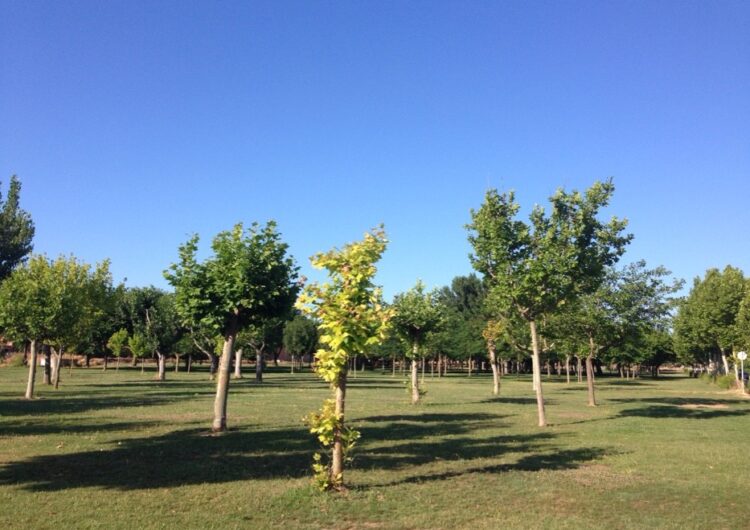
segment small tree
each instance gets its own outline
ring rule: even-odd
[[[318,319],[321,346],[316,353],[318,375],[331,385],[335,397],[325,401],[321,411],[310,415],[309,421],[311,429],[323,446],[332,448],[329,464],[323,464],[321,454],[316,453],[313,466],[318,484],[322,489],[343,489],[343,468],[346,455],[360,434],[346,427],[344,421],[348,360],[351,356],[365,353],[383,339],[389,315],[381,300],[381,290],[372,283],[376,270],[375,264],[380,258],[386,247],[385,235],[381,227],[366,234],[362,241],[348,244],[342,250],[334,249],[326,253],[317,254],[310,259],[315,268],[326,268],[331,283],[308,285],[298,301],[298,308]]]
[[[113,334],[107,342],[107,346],[115,357],[116,359],[116,370],[119,370],[119,366],[120,358],[128,343],[128,333],[126,329],[121,328]]]
[[[428,333],[438,330],[444,320],[437,294],[433,292],[425,293],[423,283],[419,280],[414,288],[406,292],[395,296],[393,304],[393,310],[392,323],[394,328],[409,345],[409,355],[411,359],[411,380],[412,404],[417,404],[420,399],[420,392],[418,376],[418,360],[423,353],[421,349],[424,345]]]
[[[271,221],[261,228],[256,222],[246,231],[242,224],[237,224],[233,230],[219,233],[212,242],[213,256],[200,263],[196,259],[198,236],[193,237],[179,249],[180,261],[165,272],[165,277],[175,289],[176,308],[183,325],[189,329],[203,329],[222,336],[223,340],[212,427],[214,432],[227,430],[226,415],[231,363],[237,332],[249,326],[288,313],[298,293],[297,269],[292,258],[287,256],[287,245],[281,242],[275,223]]]

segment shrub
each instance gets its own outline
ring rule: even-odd
[[[24,355],[21,353],[12,354],[6,358],[4,364],[9,367],[20,367],[24,365]]]
[[[726,375],[722,375],[717,377],[715,382],[720,388],[727,389],[731,389],[736,387],[736,377],[732,374],[728,374]]]

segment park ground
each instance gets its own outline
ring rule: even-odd
[[[59,391],[38,383],[38,399],[23,401],[26,372],[21,368],[0,368],[0,525],[4,528],[329,528],[333,529],[458,528],[750,528],[748,444],[750,436],[750,401],[701,381],[678,375],[630,380],[605,377],[597,380],[599,407],[587,407],[585,386],[554,377],[544,380],[549,427],[536,428],[536,405],[528,377],[505,376],[499,398],[492,398],[490,376],[455,374],[441,379],[426,377],[424,403],[412,407],[403,377],[368,371],[350,379],[346,419],[363,434],[346,477],[348,491],[330,495],[313,489],[309,464],[317,446],[301,419],[319,406],[329,391],[313,374],[271,369],[260,386],[250,378],[232,381],[229,402],[229,432],[218,437],[209,434],[214,388],[203,367],[192,373],[170,373],[164,384],[152,380],[154,373],[125,368],[104,372],[97,368],[65,370]]]

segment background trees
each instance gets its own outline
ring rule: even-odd
[[[223,338],[212,431],[226,430],[226,406],[228,393],[231,358],[237,333],[248,326],[261,324],[267,320],[288,314],[298,292],[297,269],[292,258],[287,255],[287,245],[282,242],[274,221],[269,221],[264,227],[254,223],[247,230],[239,223],[232,230],[218,233],[212,241],[213,255],[201,263],[197,262],[198,236],[193,237],[179,248],[179,263],[173,264],[164,276],[175,289],[176,309],[183,325],[190,329],[207,329]]]
[[[292,320],[286,322],[283,333],[283,343],[285,351],[289,353],[291,357],[292,366],[291,371],[294,372],[295,362],[297,357],[303,358],[306,355],[311,355],[317,347],[318,339],[317,325],[313,320],[306,316],[301,314],[296,314]]]
[[[472,222],[469,226],[469,239],[474,251],[470,258],[473,267],[484,276],[498,303],[497,313],[506,316],[513,311],[529,325],[532,345],[532,362],[537,400],[539,426],[546,426],[546,421],[540,374],[540,357],[541,347],[538,326],[539,321],[582,293],[590,292],[597,288],[602,279],[605,267],[617,261],[631,237],[623,234],[626,222],[613,217],[606,225],[597,219],[600,209],[607,205],[614,188],[611,180],[603,183],[597,182],[583,194],[576,191],[569,193],[559,190],[551,197],[549,214],[539,205],[532,210],[529,225],[516,219],[519,209],[512,192],[500,194],[495,190],[488,191],[479,210],[471,212]]]

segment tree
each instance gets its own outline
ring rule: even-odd
[[[14,268],[24,261],[33,249],[32,241],[35,233],[35,228],[30,215],[19,207],[21,184],[14,174],[10,180],[8,194],[4,203],[0,195],[0,281],[8,277]]]
[[[680,305],[674,322],[675,336],[675,347],[682,360],[691,360],[702,363],[706,361],[713,373],[717,372],[720,360],[725,374],[729,372],[729,357],[734,357],[734,351],[740,339],[736,323],[740,308],[748,283],[740,269],[728,265],[722,272],[714,268],[707,270],[704,279],[695,278],[690,292]]]
[[[296,314],[292,320],[286,322],[283,333],[283,345],[285,350],[291,355],[292,361],[292,372],[294,372],[295,359],[299,356],[301,358],[314,352],[317,346],[318,340],[317,326],[314,320],[302,314]]]
[[[31,342],[31,355],[29,361],[29,376],[25,397],[30,400],[33,396],[36,365],[37,345],[43,342],[56,346],[58,350],[53,365],[53,376],[56,388],[59,382],[59,367],[64,348],[79,342],[90,314],[98,311],[96,304],[97,298],[91,292],[112,286],[107,262],[99,263],[93,271],[89,265],[79,262],[73,257],[60,257],[51,262],[44,256],[35,256],[12,273],[0,286],[0,325],[6,334],[15,340]]]
[[[548,215],[540,205],[533,208],[529,225],[516,219],[519,209],[512,191],[501,195],[495,190],[488,191],[484,202],[478,211],[471,210],[472,223],[467,226],[470,232],[469,239],[474,251],[470,258],[473,267],[484,276],[498,303],[497,314],[507,317],[513,311],[528,324],[531,336],[533,377],[536,391],[539,426],[546,426],[546,420],[540,373],[540,357],[541,347],[538,325],[542,319],[581,294],[595,290],[601,281],[606,267],[618,260],[632,236],[622,234],[627,222],[613,217],[606,225],[597,219],[598,211],[607,205],[615,188],[610,180],[603,183],[597,182],[583,194],[576,191],[569,193],[559,189],[550,199],[551,207]]]
[[[344,459],[360,434],[345,426],[344,419],[348,361],[351,356],[365,353],[383,340],[390,313],[381,302],[381,290],[375,287],[373,280],[376,270],[375,264],[385,251],[387,241],[382,227],[364,235],[364,239],[330,251],[314,255],[310,260],[314,267],[328,270],[329,283],[308,285],[298,300],[297,307],[304,312],[313,316],[319,322],[320,346],[316,354],[317,374],[330,385],[335,397],[325,401],[321,411],[310,415],[309,420],[312,434],[316,434],[323,447],[332,447],[330,462],[324,465],[321,455],[316,452],[314,466],[317,484],[323,489],[342,489]]]
[[[223,338],[212,427],[213,432],[226,431],[226,414],[231,360],[237,333],[248,326],[287,314],[298,293],[297,269],[292,258],[287,255],[287,245],[281,241],[274,222],[270,221],[263,228],[254,222],[248,230],[238,223],[232,230],[219,233],[212,241],[213,255],[200,264],[197,260],[198,236],[194,236],[179,248],[180,261],[165,272],[165,277],[175,289],[176,310],[184,326],[190,329],[207,329]]]
[[[119,370],[119,364],[120,358],[128,343],[128,333],[126,329],[122,328],[112,334],[106,345],[117,359],[116,366],[116,370]]]
[[[418,360],[423,354],[422,350],[428,333],[435,331],[440,327],[443,321],[443,316],[438,298],[435,292],[426,293],[422,282],[418,281],[415,287],[404,293],[394,296],[392,322],[394,328],[409,345],[409,356],[411,360],[411,380],[412,404],[417,404],[420,399],[420,393],[418,377]]]

